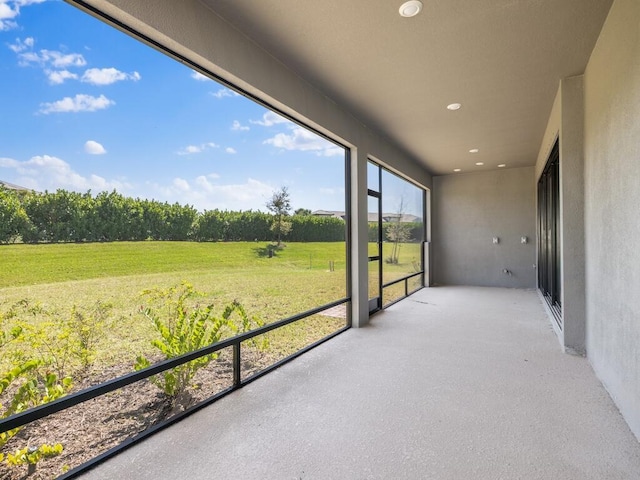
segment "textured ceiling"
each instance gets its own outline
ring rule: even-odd
[[[339,103],[343,104],[372,129],[381,132],[422,163],[435,175],[451,173],[455,167],[465,172],[494,168],[503,163],[510,167],[534,165],[560,79],[582,73],[613,0],[425,0],[422,14],[413,18],[403,18],[397,13],[402,0],[201,0],[292,70]],[[462,108],[455,112],[447,111],[446,104],[461,102]],[[483,167],[475,166],[475,162],[485,162]],[[475,147],[480,153],[468,153]]]

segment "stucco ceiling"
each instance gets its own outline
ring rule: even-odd
[[[403,18],[397,13],[402,0],[201,0],[292,70],[339,103],[343,104],[372,129],[382,132],[402,149],[422,163],[435,175],[448,174],[458,167],[467,172],[493,168],[503,163],[510,167],[530,166],[535,163],[549,115],[561,78],[582,74],[613,0],[424,0],[423,12],[415,18]],[[445,109],[452,102],[461,102],[463,108],[454,112]],[[483,167],[474,166],[476,162],[485,162]],[[479,153],[468,153],[476,147]]]

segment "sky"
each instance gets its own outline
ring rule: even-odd
[[[265,203],[280,187],[288,187],[293,208],[345,210],[345,150],[227,88],[60,0],[0,0],[0,180],[40,191],[62,189],[94,193],[115,190],[124,195],[192,205],[199,210],[266,210]]]

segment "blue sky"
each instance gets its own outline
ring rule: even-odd
[[[288,186],[294,208],[344,210],[344,150],[275,114],[62,1],[50,0],[0,0],[0,179],[40,191],[59,189],[96,192],[115,189],[125,195],[194,205],[198,209],[265,210],[264,205],[275,189]]]

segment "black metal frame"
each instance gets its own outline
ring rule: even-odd
[[[408,285],[408,281],[412,278],[418,276],[422,276],[422,279],[424,279],[424,270],[419,271],[401,278],[396,279],[392,281],[382,285],[382,289],[392,286],[399,283],[404,282],[405,290],[404,296],[402,296],[386,304],[383,304],[383,308],[387,308],[404,299],[413,293],[424,288],[424,284],[418,288],[417,288],[409,292]]]
[[[538,287],[549,306],[559,328],[563,329],[562,316],[561,293],[562,288],[561,281],[561,262],[560,239],[561,220],[560,203],[560,171],[559,140],[556,140],[538,183]]]
[[[399,278],[387,283],[383,283],[383,265],[382,256],[383,234],[382,223],[383,225],[382,212],[382,176],[383,170],[388,172],[393,175],[397,175],[369,158],[367,162],[376,166],[378,170],[378,192],[370,188],[367,189],[368,197],[378,198],[378,256],[368,256],[368,261],[379,261],[379,287],[376,308],[368,312],[371,314],[375,313],[396,303],[423,288],[424,289],[426,273],[424,269],[425,262],[424,253],[424,240],[421,242],[422,246],[420,254],[422,269],[418,272]],[[386,304],[384,302],[383,296],[385,288],[404,281],[405,283],[405,295]],[[423,223],[425,230],[423,233],[426,239],[427,200],[426,191],[423,187],[419,187],[422,189],[422,197]],[[409,292],[408,285],[408,280],[420,274],[422,286]]]
[[[70,479],[138,442],[195,412],[224,396],[242,387],[350,328],[348,315],[344,327],[244,379],[241,376],[241,367],[242,343],[260,335],[323,312],[330,308],[348,303],[350,299],[344,298],[339,300],[216,343],[198,350],[158,363],[139,371],[133,372],[42,405],[0,420],[0,434],[22,426],[132,384],[206,355],[214,353],[229,347],[233,347],[233,385],[181,413],[142,432],[61,476],[60,479]]]
[[[206,75],[228,88],[273,111],[325,139],[343,148],[345,152],[346,250],[346,267],[347,297],[222,341],[184,355],[160,362],[142,370],[125,375],[0,420],[0,433],[19,427],[134,383],[206,355],[231,347],[233,348],[233,384],[224,390],[161,423],[155,425],[62,475],[58,479],[71,479],[153,434],[177,422],[208,405],[279,367],[352,327],[351,309],[347,308],[345,326],[269,366],[243,379],[241,373],[242,342],[322,312],[333,307],[349,303],[351,299],[351,261],[352,255],[349,247],[351,240],[350,149],[327,135],[298,121],[286,113],[266,103],[254,95],[236,86],[207,69],[107,14],[83,0],[65,0],[69,3],[94,16],[197,71]]]
[[[376,300],[376,307],[373,309],[369,309],[369,314],[375,313],[383,308],[382,293],[383,293],[382,284],[383,267],[382,264],[382,243],[383,239],[382,222],[382,169],[380,165],[368,159],[366,163],[374,165],[377,169],[377,191],[371,188],[367,188],[367,193],[368,197],[377,199],[377,218],[378,230],[377,246],[378,250],[377,255],[372,256],[368,256],[368,262],[378,261],[378,294],[377,298],[369,300]]]

